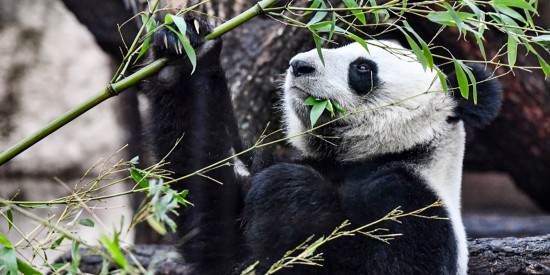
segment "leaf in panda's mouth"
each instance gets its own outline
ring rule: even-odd
[[[336,112],[341,113],[345,113],[345,111],[336,101],[325,99],[317,99],[312,96],[310,96],[302,103],[306,106],[312,106],[310,113],[310,117],[311,127],[313,128],[316,123],[324,111],[325,110],[329,111],[333,118]]]

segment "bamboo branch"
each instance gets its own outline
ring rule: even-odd
[[[132,86],[136,85],[141,81],[150,75],[156,72],[165,66],[167,60],[164,57],[152,63],[129,76],[117,82],[109,84],[105,89],[90,98],[49,123],[37,131],[0,154],[0,166],[4,164],[27,149],[81,115],[107,99],[117,95]],[[257,15],[262,14],[265,9],[279,0],[262,0],[249,9],[234,18],[215,28],[212,32],[204,38],[211,40],[216,38],[239,26]]]

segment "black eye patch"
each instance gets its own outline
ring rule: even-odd
[[[363,58],[358,58],[350,64],[349,68],[348,77],[349,84],[350,88],[360,95],[364,95],[370,92],[373,88],[377,86],[379,81],[377,75],[378,69],[376,63],[370,60]]]

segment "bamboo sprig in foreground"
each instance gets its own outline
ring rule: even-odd
[[[68,123],[107,99],[117,95],[132,86],[134,86],[147,77],[158,71],[166,65],[166,59],[162,58],[155,61],[129,76],[117,82],[110,84],[104,89],[84,102],[65,113],[49,123],[37,131],[0,154],[0,166],[4,164],[13,158],[29,148],[41,140],[59,129]],[[252,7],[234,18],[215,28],[212,33],[206,36],[206,40],[211,40],[216,38],[239,26],[257,15],[262,14],[264,9],[274,4],[278,0],[262,0]]]

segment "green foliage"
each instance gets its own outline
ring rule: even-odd
[[[323,99],[317,99],[311,96],[304,101],[304,105],[308,106],[312,106],[310,114],[310,120],[312,129],[316,123],[325,110],[329,112],[332,118],[334,117],[336,112],[341,113],[345,113],[345,110],[337,102],[333,100]]]

